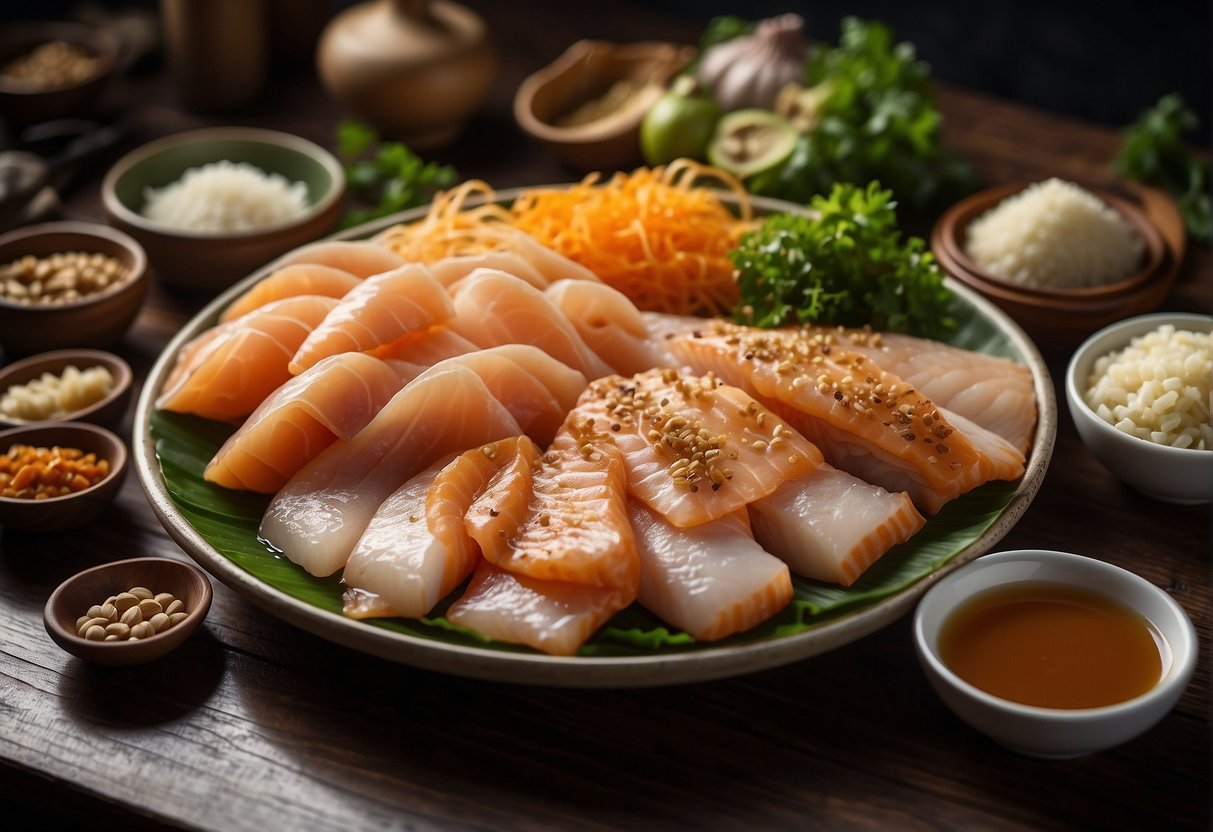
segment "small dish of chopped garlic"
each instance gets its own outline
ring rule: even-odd
[[[118,425],[124,415],[131,390],[132,373],[128,363],[118,356],[105,351],[77,349],[57,351],[35,355],[0,369],[0,426],[16,426],[49,421],[84,421],[110,426]]]

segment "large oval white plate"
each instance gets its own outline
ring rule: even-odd
[[[1007,340],[1032,372],[1040,417],[1025,472],[1005,508],[981,536],[931,574],[887,598],[827,620],[803,632],[746,643],[704,647],[685,652],[663,651],[650,655],[561,657],[445,642],[379,628],[317,607],[261,581],[214,548],[180,511],[170,495],[161,472],[151,426],[154,404],[183,344],[214,324],[222,308],[274,270],[273,262],[223,293],[192,319],[165,348],[144,385],[136,410],[133,443],[136,470],[153,508],[169,535],[197,562],[219,580],[266,611],[302,629],[352,649],[418,667],[470,677],[518,683],[574,687],[634,687],[666,685],[735,676],[801,660],[839,647],[884,627],[907,612],[938,579],[989,550],[1014,526],[1038,491],[1052,453],[1056,429],[1056,405],[1053,386],[1043,359],[1028,336],[996,307],[949,278],[946,284]],[[336,235],[332,239],[367,239],[394,224],[419,219],[427,209],[422,208],[385,218]],[[757,213],[804,211],[801,206],[760,198],[751,199]],[[520,190],[498,193],[503,202],[515,198]]]

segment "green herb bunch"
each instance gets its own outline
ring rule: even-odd
[[[942,275],[921,237],[900,238],[892,193],[873,181],[865,189],[844,183],[833,186],[828,196],[814,196],[809,206],[811,216],[781,213],[768,217],[758,229],[745,235],[730,255],[736,269],[741,299],[736,316],[738,322],[765,327],[808,322],[852,326],[871,325],[874,329],[910,332],[927,337],[940,337],[955,326],[949,312],[951,293],[943,286]]]
[[[839,46],[815,45],[805,66],[805,85],[828,84],[829,94],[821,105],[815,127],[801,135],[796,149],[784,164],[747,182],[751,192],[805,203],[812,194],[826,193],[835,182],[861,183],[876,179],[892,189],[902,203],[919,210],[972,188],[972,174],[966,162],[942,149],[940,136],[941,116],[936,108],[928,65],[916,58],[914,47],[907,42],[895,43],[892,31],[882,24],[852,17],[843,19]],[[730,30],[721,23],[715,37]]]
[[[1124,145],[1113,163],[1113,169],[1122,176],[1166,189],[1176,197],[1189,234],[1194,239],[1208,246],[1213,236],[1213,219],[1210,206],[1210,160],[1197,158],[1185,142],[1184,136],[1198,127],[1198,119],[1177,93],[1161,97],[1155,106],[1144,111],[1137,121],[1124,131]]]
[[[345,121],[338,126],[338,150],[344,164],[350,193],[358,202],[372,206],[367,208],[350,208],[342,219],[342,227],[348,227],[428,203],[436,192],[451,187],[459,180],[455,168],[425,161],[404,144],[397,142],[381,142],[376,131],[367,125],[352,121]]]

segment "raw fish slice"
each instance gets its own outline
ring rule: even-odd
[[[599,431],[573,414],[559,432],[542,459],[528,459],[531,469],[518,465],[500,487],[487,490],[468,512],[468,531],[479,544],[484,559],[509,572],[547,581],[571,582],[622,589],[634,597],[638,587],[639,563],[627,512],[626,477],[621,456],[607,431]],[[507,509],[512,495],[529,491],[533,494],[520,523],[515,522],[516,512]]]
[[[964,417],[1005,438],[1021,452],[1027,453],[1038,418],[1032,374],[1027,367],[1004,358],[966,350],[938,342],[897,333],[881,333],[877,335],[861,330],[848,330],[839,338],[847,348],[868,356],[880,367],[898,376],[921,391],[938,405]]]
[[[713,320],[701,331],[666,339],[668,349],[699,372],[714,371],[727,381],[741,385],[786,419],[808,439],[819,446],[829,463],[890,491],[908,491],[916,506],[933,514],[948,501],[989,480],[1012,480],[1023,474],[1023,454],[992,456],[982,452],[964,432],[949,423],[946,413],[916,389],[859,354],[845,350],[822,336],[783,330],[759,331]]]
[[[541,444],[550,442],[565,421],[565,417],[586,387],[586,378],[579,372],[533,346],[517,344],[507,344],[456,356],[452,360],[476,372],[494,396],[505,403],[525,434]]]
[[[260,536],[312,575],[327,576],[343,566],[378,508],[391,493],[442,456],[520,433],[519,426],[506,408],[492,396],[478,375],[465,367],[440,365],[402,388],[364,429],[351,439],[335,442],[299,470],[271,501],[260,526]]]
[[[202,334],[196,341],[183,347],[174,370],[155,405],[162,410],[190,413],[216,420],[233,421],[247,417],[274,391],[292,377],[287,367],[291,357],[312,330],[338,302],[333,298],[305,295],[276,301]]]
[[[784,481],[804,475],[822,462],[821,452],[743,390],[722,384],[710,374],[701,378],[668,370],[654,370],[627,378],[616,376],[593,382],[578,402],[575,415],[594,420],[595,427],[608,430],[623,454],[630,493],[680,529],[697,525],[729,515],[752,501],[774,492]]]
[[[481,348],[441,323],[420,332],[407,334],[388,344],[370,351],[370,354],[385,360],[397,361],[408,368],[409,377],[415,377],[440,361],[477,351]]]
[[[544,294],[517,277],[491,269],[478,269],[451,288],[454,299],[455,317],[448,323],[452,329],[483,348],[507,344],[530,344],[580,371],[590,380],[611,374],[610,368],[586,345],[572,325]]]
[[[483,560],[474,573],[468,591],[447,611],[446,618],[453,624],[472,629],[489,638],[508,643],[523,644],[552,655],[572,656],[611,617],[629,605],[634,598],[625,590],[592,586],[584,584],[542,580],[505,571]]]
[[[225,487],[271,494],[277,492],[300,467],[337,439],[349,439],[364,427],[403,385],[404,381],[390,364],[362,353],[348,353],[327,358],[304,373],[292,378],[271,394],[217,452],[204,472],[204,479]]]
[[[783,609],[794,594],[787,564],[762,549],[751,534],[749,520],[744,510],[689,529],[676,528],[638,502],[631,501],[629,511],[641,564],[638,602],[667,623],[691,633],[698,641],[714,641],[750,629]]]
[[[465,277],[478,268],[489,268],[512,274],[538,289],[544,290],[551,282],[528,260],[516,252],[503,250],[495,250],[471,255],[459,255],[444,258],[428,264],[432,274],[442,284],[448,287]]]
[[[658,367],[676,367],[674,358],[663,348],[660,340],[651,338],[643,316],[627,296],[607,284],[572,280],[564,280],[551,284],[544,293],[568,319],[586,344],[618,374],[630,375]]]
[[[772,495],[750,504],[749,510],[754,536],[765,550],[785,561],[796,574],[812,579],[849,586],[873,563],[895,545],[907,540],[923,526],[925,521],[904,492],[891,493],[828,465],[823,465],[803,477],[785,483]]]
[[[474,461],[491,473],[491,478],[484,482],[464,509],[462,520],[464,532],[483,550],[484,546],[500,547],[507,538],[516,534],[525,521],[531,504],[535,470],[540,464],[542,450],[528,437],[522,436],[484,446],[465,455],[479,453],[482,459]]]
[[[422,331],[451,317],[454,313],[452,302],[444,287],[436,281],[424,265],[408,264],[391,271],[371,276],[349,291],[309,335],[298,350],[290,364],[291,373],[299,373],[328,356],[345,352],[372,350],[390,343],[407,334]]]
[[[317,264],[298,263],[279,269],[258,283],[236,299],[220,316],[220,322],[230,321],[276,300],[301,295],[317,295],[335,298],[340,298],[360,282],[359,278],[344,270]]]
[[[343,270],[361,279],[392,270],[405,264],[405,260],[389,248],[373,241],[334,241],[330,240],[307,244],[287,253],[275,263],[276,269],[298,263],[319,264]]]
[[[345,595],[344,613],[353,617],[396,615],[416,618],[426,614],[470,574],[480,557],[478,548],[465,529],[465,516],[476,498],[500,478],[498,474],[513,463],[529,464],[528,459],[537,458],[540,450],[526,437],[513,437],[475,449],[430,467],[393,493],[376,512],[346,564],[342,579],[350,589]],[[504,512],[522,513],[529,499],[529,487],[496,496]]]

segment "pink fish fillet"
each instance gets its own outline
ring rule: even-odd
[[[571,656],[604,624],[615,614],[629,605],[632,599],[625,590],[571,582],[549,581],[509,572],[483,560],[473,574],[468,590],[447,612],[446,618],[456,625],[474,630],[489,638],[503,642],[527,645],[548,654]]]
[[[248,416],[274,391],[292,377],[287,367],[291,357],[312,330],[337,303],[335,299],[320,296],[304,295],[276,301],[204,333],[181,349],[176,365],[156,402],[158,409],[189,413],[216,420],[235,421]]]
[[[271,502],[260,525],[263,538],[314,575],[329,575],[342,567],[379,506],[398,487],[442,456],[525,432],[513,414],[517,412],[536,424],[545,424],[569,411],[576,397],[557,398],[561,389],[577,390],[577,373],[554,359],[538,354],[530,365],[537,372],[529,372],[512,361],[477,364],[489,379],[464,364],[467,356],[444,360],[409,383],[352,439],[335,442],[297,472]]]
[[[255,309],[277,300],[300,295],[317,295],[340,298],[360,282],[359,278],[343,270],[318,264],[298,263],[279,269],[238,297],[221,315],[220,322],[233,320]]]
[[[808,578],[848,586],[893,546],[907,540],[926,523],[905,492],[889,492],[828,465],[823,465],[803,477],[785,482],[774,494],[751,503],[748,507],[755,537],[764,548],[787,563],[793,572]]]
[[[504,250],[491,250],[479,254],[450,256],[428,264],[431,272],[442,285],[449,287],[479,268],[489,268],[512,274],[538,289],[543,290],[551,283],[539,269],[528,260],[516,252]]]
[[[607,284],[574,280],[561,280],[547,287],[545,294],[568,319],[586,344],[618,374],[630,375],[658,367],[677,367],[676,359],[663,347],[662,341],[651,337],[643,316],[628,297]]]
[[[204,478],[221,486],[270,494],[275,493],[308,461],[337,439],[350,439],[367,424],[403,385],[404,381],[391,364],[361,353],[346,353],[325,359],[305,372],[292,378],[270,395],[217,452],[205,470]]]
[[[298,374],[326,356],[353,351],[368,351],[389,344],[405,335],[422,331],[451,317],[454,313],[454,307],[444,287],[434,279],[425,265],[407,264],[391,271],[371,276],[349,291],[302,343],[289,365],[291,372]]]
[[[628,507],[641,564],[639,602],[667,623],[690,633],[699,641],[714,641],[750,629],[784,609],[794,592],[787,564],[762,549],[752,536],[746,511],[742,510],[688,529],[676,528],[635,500]]]
[[[361,278],[389,271],[405,264],[405,260],[386,246],[372,241],[319,241],[302,246],[282,256],[274,265],[279,268],[298,263],[319,264],[343,270]]]
[[[585,343],[569,321],[544,294],[517,277],[493,269],[478,269],[451,287],[456,314],[449,324],[452,329],[483,348],[505,344],[529,344],[537,347],[568,365],[580,370],[589,380],[611,374],[611,369]]]
[[[440,361],[450,358],[478,351],[481,348],[444,325],[439,324],[422,331],[405,335],[388,344],[370,351],[371,355],[387,360],[397,361],[408,369],[410,378],[415,377]]]

